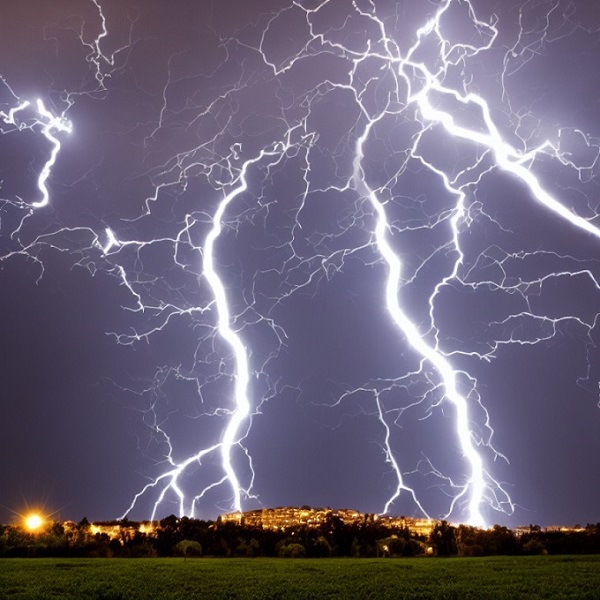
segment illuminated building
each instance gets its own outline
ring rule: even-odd
[[[412,533],[417,535],[428,536],[437,523],[434,519],[382,516],[364,513],[351,509],[329,509],[305,507],[289,507],[267,508],[244,512],[235,512],[222,514],[217,521],[221,523],[234,523],[241,526],[275,530],[302,526],[313,527],[318,527],[333,519],[338,519],[345,525],[359,525],[369,523],[376,523],[381,526],[392,529],[400,528],[407,529]]]

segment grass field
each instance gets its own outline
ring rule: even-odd
[[[577,598],[600,599],[600,556],[529,557],[377,559],[151,559],[0,559],[0,599],[22,600],[71,599],[107,600],[168,599],[303,599],[331,598],[354,599],[496,599],[533,598],[556,599]]]

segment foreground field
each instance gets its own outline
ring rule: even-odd
[[[597,599],[600,593],[600,556],[568,557],[539,556],[535,557],[510,557],[430,559],[191,559],[0,559],[0,600],[88,599],[92,600],[183,599],[305,599],[328,598],[359,599],[499,599],[532,598],[557,599],[576,598]]]

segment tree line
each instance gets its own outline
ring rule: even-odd
[[[497,525],[487,530],[463,525],[455,527],[443,520],[435,526],[429,536],[415,534],[407,528],[391,527],[373,522],[347,524],[337,517],[331,517],[318,526],[298,526],[279,531],[228,523],[205,521],[171,515],[160,521],[158,527],[150,532],[142,531],[139,523],[124,520],[115,522],[119,527],[117,537],[95,532],[86,518],[67,527],[59,522],[48,523],[40,532],[33,533],[17,525],[8,525],[0,528],[0,557],[140,557],[171,556],[256,557],[309,558],[332,557],[402,557],[432,554],[438,556],[476,556],[544,554],[600,554],[600,524],[589,524],[581,530],[546,530],[534,524],[519,532]]]

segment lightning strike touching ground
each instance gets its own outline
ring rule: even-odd
[[[564,369],[582,395],[594,393],[597,382],[600,217],[597,199],[600,139],[583,123],[545,109],[552,94],[520,91],[541,60],[579,37],[597,45],[600,28],[585,22],[586,2],[507,2],[494,8],[469,0],[414,3],[367,0],[273,0],[260,10],[240,3],[240,16],[226,15],[226,9],[185,3],[175,13],[161,1],[112,7],[99,0],[89,0],[84,7],[41,22],[44,43],[53,49],[44,70],[54,75],[44,100],[28,103],[0,60],[0,144],[6,144],[7,167],[2,169],[2,264],[32,259],[42,282],[58,257],[88,271],[119,312],[108,324],[111,341],[122,355],[143,357],[102,378],[120,410],[134,419],[135,459],[118,512],[122,517],[201,516],[270,504],[354,505],[364,511],[423,515],[482,526],[517,513],[522,491],[510,483],[524,458],[511,452],[510,396],[530,382],[530,374],[515,375],[520,365],[567,343],[578,363]],[[494,368],[515,386],[495,386]],[[159,13],[173,23],[173,31],[158,27]]]

